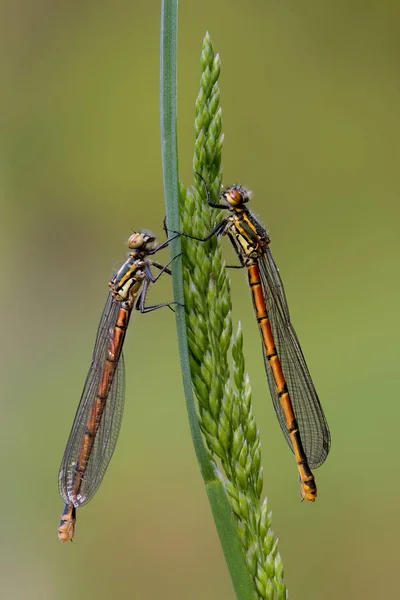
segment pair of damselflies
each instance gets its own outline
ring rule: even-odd
[[[292,325],[281,278],[269,248],[270,239],[266,231],[253,214],[245,205],[251,197],[249,191],[239,185],[224,189],[221,194],[221,204],[212,203],[205,180],[198,174],[204,184],[208,206],[221,210],[229,210],[231,214],[220,222],[205,238],[197,238],[187,233],[173,232],[204,243],[214,235],[228,235],[242,268],[246,268],[255,312],[260,331],[267,378],[276,414],[286,439],[296,458],[300,482],[300,492],[303,499],[314,501],[317,494],[315,479],[311,470],[321,465],[326,459],[330,446],[329,429],[297,337]],[[148,312],[173,303],[146,307],[145,300],[148,287],[163,273],[171,273],[167,266],[163,266],[148,258],[169,244],[169,240],[157,246],[154,237],[147,233],[136,233],[129,238],[128,245],[132,251],[127,260],[110,282],[110,292],[100,321],[91,365],[65,451],[59,474],[59,490],[65,505],[58,531],[59,539],[64,542],[73,539],[76,517],[76,508],[88,502],[99,487],[114,450],[120,429],[124,399],[124,368],[122,348],[132,309]],[[151,265],[160,270],[157,276],[152,275]]]

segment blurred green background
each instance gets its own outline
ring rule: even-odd
[[[56,533],[62,505],[57,488],[58,468],[89,364],[97,326],[107,293],[108,278],[126,257],[126,240],[133,228],[149,227],[161,237],[164,212],[160,156],[159,111],[159,3],[119,1],[89,2],[4,0],[1,20],[2,70],[1,227],[2,304],[1,501],[1,598],[13,599],[125,598],[230,599],[233,593],[192,448],[181,385],[173,316],[167,309],[144,316],[135,314],[126,344],[127,387],[126,408],[118,447],[96,499],[79,511],[75,543],[61,546]],[[260,341],[243,272],[233,272],[234,322],[243,321],[247,365],[252,382],[254,406],[262,437],[265,485],[291,597],[300,600],[394,597],[397,584],[400,480],[398,462],[399,385],[398,381],[399,285],[400,5],[394,2],[349,2],[344,0],[181,2],[179,38],[179,145],[181,178],[191,184],[194,103],[198,88],[200,44],[207,28],[223,61],[221,85],[225,138],[225,184],[239,181],[253,189],[252,207],[270,231],[273,252],[284,279],[293,319],[331,427],[333,443],[328,461],[316,474],[320,497],[314,505],[299,502],[296,466],[275,418],[264,375]],[[153,302],[172,298],[168,279],[150,291]]]

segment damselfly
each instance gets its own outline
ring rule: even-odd
[[[245,205],[252,195],[248,190],[238,185],[226,188],[221,192],[221,199],[224,203],[218,204],[211,202],[208,188],[202,176],[198,174],[204,185],[209,206],[222,210],[228,210],[232,213],[224,219],[203,239],[185,233],[181,235],[200,241],[205,241],[216,235],[228,235],[240,262],[239,268],[247,268],[254,309],[260,331],[267,378],[276,414],[285,437],[296,458],[300,481],[300,492],[303,499],[314,501],[317,495],[317,489],[314,476],[311,469],[319,466],[326,460],[330,447],[330,432],[294,328],[291,323],[287,301],[279,272],[269,248],[270,240],[267,232],[254,215]]]
[[[163,306],[172,306],[173,302],[149,306],[145,305],[146,295],[149,285],[157,280],[163,272],[170,274],[169,265],[164,266],[149,258],[157,252],[167,246],[170,240],[157,245],[154,236],[149,232],[144,231],[130,235],[128,242],[130,252],[126,261],[112,278],[109,284],[110,290],[98,329],[92,360],[59,471],[59,492],[65,504],[58,530],[59,540],[65,542],[71,540],[74,534],[76,518],[76,508],[89,502],[99,487],[114,451],[119,433],[123,412],[125,385],[124,363],[122,349],[131,313],[134,308],[143,313],[152,311]],[[156,267],[160,272],[154,277],[150,267]]]

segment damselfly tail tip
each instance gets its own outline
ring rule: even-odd
[[[301,482],[300,487],[300,493],[302,501],[306,500],[310,502],[314,502],[316,500],[317,494],[317,489],[315,485],[316,484],[310,486],[307,482]]]
[[[60,523],[58,529],[58,538],[60,542],[65,542],[72,541],[73,535],[74,537],[76,518],[76,510],[74,506],[66,504],[63,511],[61,515]]]

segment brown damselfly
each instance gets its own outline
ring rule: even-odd
[[[166,247],[170,240],[157,245],[154,237],[148,230],[131,234],[128,243],[130,252],[126,261],[109,282],[110,291],[99,323],[92,360],[59,471],[59,489],[61,497],[65,503],[58,530],[59,540],[65,542],[73,539],[76,519],[76,508],[88,503],[99,487],[114,451],[118,437],[122,418],[125,393],[125,375],[122,349],[132,310],[136,309],[143,313],[149,312],[164,306],[173,306],[173,302],[149,306],[145,305],[146,296],[149,285],[157,280],[163,272],[170,274],[169,265],[164,266],[151,259],[152,255]],[[158,275],[153,275],[151,266],[159,270]]]
[[[229,210],[231,214],[224,219],[204,238],[198,238],[185,232],[180,234],[203,243],[215,235],[224,235],[228,236],[241,264],[233,268],[246,268],[255,313],[261,337],[266,374],[275,411],[285,437],[296,458],[299,473],[301,498],[313,502],[318,494],[314,476],[311,470],[318,467],[326,460],[330,447],[330,431],[295,331],[291,322],[288,306],[281,278],[269,247],[270,241],[268,233],[255,216],[245,205],[252,195],[246,188],[236,185],[224,189],[221,193],[221,203],[212,203],[206,181],[197,173],[204,184],[208,206],[221,210]]]

